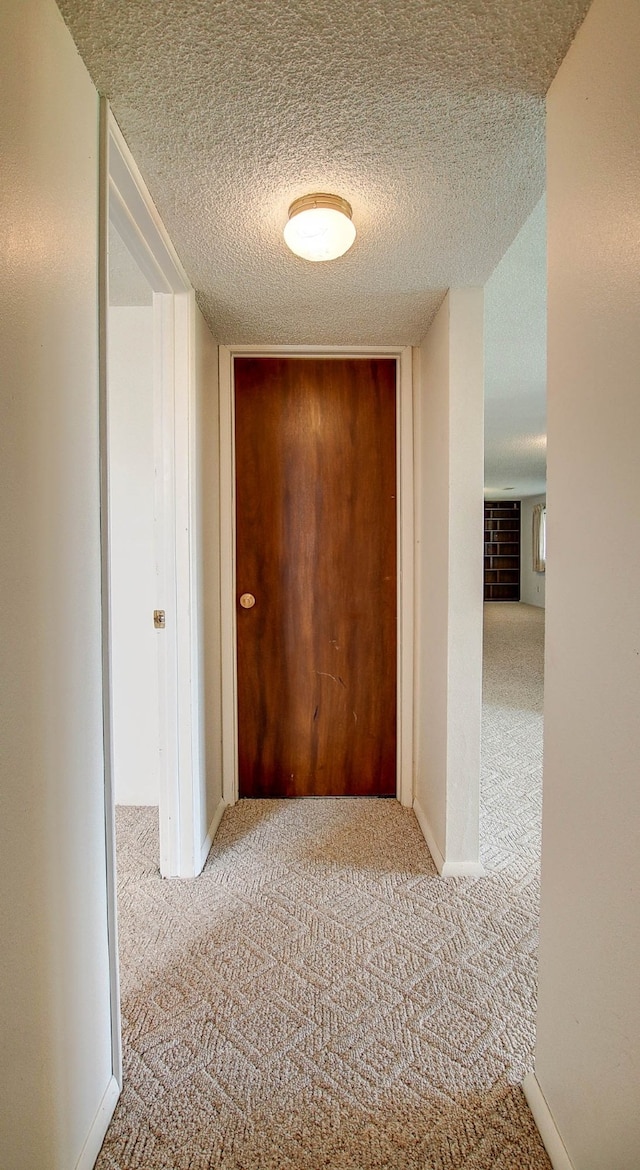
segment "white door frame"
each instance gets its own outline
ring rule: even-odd
[[[412,354],[411,347],[387,346],[266,346],[234,345],[220,347],[220,459],[222,656],[223,787],[223,798],[228,805],[238,800],[238,746],[236,624],[235,438],[233,364],[235,356],[277,356],[355,358],[390,357],[397,361],[396,428],[397,455],[398,643],[397,681],[397,798],[407,808],[413,804],[414,642],[414,481]]]
[[[198,683],[197,540],[194,523],[195,463],[195,295],[105,98],[100,101],[100,243],[99,268],[101,521],[103,614],[103,668],[107,882],[112,1010],[112,1037],[114,1076],[120,1085],[122,1080],[115,869],[115,824],[112,761],[109,505],[107,330],[109,297],[108,280],[109,222],[113,224],[153,290],[153,394],[155,483],[154,496],[157,593],[155,608],[166,611],[166,628],[157,632],[158,657],[160,753],[159,816],[160,840],[160,869],[163,877],[195,877],[202,868],[200,789],[202,714]]]
[[[157,582],[157,608],[166,612],[166,627],[157,634],[160,707],[160,869],[163,877],[195,877],[201,868],[200,818],[198,777],[202,766],[198,677],[196,530],[194,525],[195,407],[195,295],[119,128],[105,102],[108,188],[108,217],[152,287],[154,309],[154,399],[155,531]],[[108,459],[104,447],[103,460],[108,478]],[[105,272],[105,292],[109,275]],[[108,505],[108,479],[105,500]]]

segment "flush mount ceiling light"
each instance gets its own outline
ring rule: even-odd
[[[302,258],[314,262],[332,260],[346,253],[355,240],[356,230],[352,220],[352,208],[346,200],[338,196],[324,193],[314,193],[297,198],[289,208],[289,218],[284,230],[284,240],[293,253]]]

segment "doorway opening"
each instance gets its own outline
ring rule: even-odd
[[[485,482],[484,583],[485,613],[482,772],[480,798],[480,843],[482,860],[488,872],[509,868],[531,873],[536,915],[541,843],[545,567],[534,558],[534,524],[538,505],[546,503],[546,204],[542,198],[485,285]]]
[[[115,804],[121,816],[144,805],[143,820],[162,877],[195,877],[203,867],[207,832],[200,825],[207,810],[202,781],[204,746],[202,663],[198,656],[199,534],[191,530],[195,472],[193,449],[196,320],[194,294],[105,100],[101,102],[100,392],[105,788],[113,1069],[115,1079],[121,1085],[122,1069],[116,893]]]
[[[109,589],[112,767],[113,796],[118,816],[126,816],[126,808],[143,806],[155,812],[156,829],[160,796],[160,732],[157,634],[150,618],[157,603],[157,561],[155,543],[154,363],[154,317],[153,290],[111,221],[108,236],[109,278],[109,301],[107,317],[107,422]]]
[[[142,853],[154,872],[159,872],[159,819],[161,751],[157,633],[150,618],[157,603],[157,570],[155,513],[154,388],[154,329],[156,325],[152,288],[111,221],[108,226],[108,305],[107,314],[106,459],[108,482],[108,598],[111,737],[111,772],[117,853],[119,900],[128,886],[127,876]],[[134,842],[134,850],[123,848],[123,842]]]

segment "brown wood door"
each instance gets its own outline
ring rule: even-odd
[[[396,795],[396,361],[389,359],[246,358],[235,358],[237,574],[237,639],[240,796],[246,797]],[[255,606],[245,609],[239,601],[243,594],[255,595]]]

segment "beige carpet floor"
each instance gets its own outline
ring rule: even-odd
[[[543,680],[544,652],[544,609],[514,603],[485,604],[484,623],[483,719],[481,800],[481,853],[483,863],[489,872],[505,872],[513,880],[536,883],[536,900],[539,874],[542,804]]]
[[[439,879],[412,813],[389,800],[243,801],[227,812],[200,880],[163,882],[157,872],[157,818],[154,810],[118,808],[119,897],[125,1087],[97,1164],[99,1170],[470,1170],[548,1170],[548,1162],[518,1084],[532,1064],[540,785],[541,614],[527,607],[493,606],[487,615],[483,805],[484,858],[492,870],[484,880]]]

